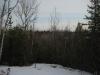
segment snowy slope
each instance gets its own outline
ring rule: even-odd
[[[73,69],[64,67],[59,65],[49,64],[36,64],[36,69],[35,67],[34,63],[32,66],[26,67],[10,67],[11,71],[10,69],[10,75],[93,75],[87,72]],[[9,67],[5,66],[0,66],[0,75],[6,75],[7,69]]]

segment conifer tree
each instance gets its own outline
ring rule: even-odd
[[[92,50],[88,52],[90,52],[90,60],[93,62],[91,63],[95,70],[99,70],[100,72],[100,66],[99,68],[100,64],[99,66],[100,60],[100,46],[99,48],[100,42],[100,0],[90,0],[91,4],[92,5],[88,6],[89,10],[88,11],[89,15],[85,17],[87,18],[85,19],[88,19],[89,26],[88,30],[89,28],[90,33],[89,37],[90,35],[90,50]]]
[[[88,9],[89,16],[85,16],[87,17],[85,18],[89,20],[89,28],[91,32],[96,32],[100,31],[100,0],[90,0],[91,4],[92,5],[88,6],[89,10]]]

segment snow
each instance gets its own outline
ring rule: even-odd
[[[4,66],[0,66],[0,75],[7,75],[7,69],[10,68],[10,74],[8,75],[92,75],[92,74],[87,72],[74,69],[61,66],[62,65],[50,64],[36,64],[36,68],[34,63],[32,66],[18,67],[16,66],[12,67]]]

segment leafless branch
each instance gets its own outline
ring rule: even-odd
[[[20,19],[21,22],[25,29],[25,30],[28,29],[29,23],[31,25],[32,23],[32,26],[35,20],[36,22],[37,15],[37,11],[38,7],[37,0],[29,0],[31,1],[27,0],[20,0],[17,8],[15,11],[15,15],[19,18],[17,19]]]
[[[57,13],[56,8],[55,9],[51,15],[50,14],[50,19],[51,31],[56,31],[57,29],[58,24],[59,26],[59,18]]]

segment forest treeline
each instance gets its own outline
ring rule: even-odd
[[[6,35],[5,37],[3,51],[2,55],[1,64],[6,65],[17,66],[30,65],[34,63],[45,63],[60,64],[69,67],[77,68],[88,71],[94,71],[95,69],[95,67],[93,63],[95,61],[91,58],[93,57],[91,51],[92,53],[91,49],[89,39],[90,41],[88,34],[89,36],[89,32],[84,30],[78,29],[81,27],[76,28],[76,30],[75,32],[67,31],[36,31],[28,30],[26,31],[22,29],[19,27],[15,27],[11,29],[9,29],[6,31]],[[2,37],[2,34],[1,35]]]

